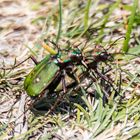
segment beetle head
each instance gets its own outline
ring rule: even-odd
[[[78,50],[74,51],[69,55],[71,56],[69,56],[72,61],[78,64],[80,64],[83,58],[82,53]]]

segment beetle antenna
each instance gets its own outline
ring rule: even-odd
[[[84,46],[81,50],[83,53],[83,51],[87,45],[87,44],[89,40],[88,38],[85,42]]]
[[[109,45],[109,48],[106,49],[106,51],[110,49],[117,41],[123,38],[126,39],[126,37],[122,36],[120,37],[114,41],[114,42]]]
[[[124,54],[129,55],[135,56],[140,58],[140,56],[135,54],[127,53],[123,53],[120,52],[116,53],[112,53],[115,54],[119,54],[126,55]]]
[[[8,68],[4,67],[0,67],[0,69],[5,70],[10,70],[15,68],[19,66],[23,63],[27,61],[28,59],[32,59],[32,60],[37,66],[38,63],[34,56],[30,55],[32,56],[27,57],[26,59],[21,62],[17,64],[16,65],[16,61],[14,65],[14,66]]]

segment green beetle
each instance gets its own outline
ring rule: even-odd
[[[43,47],[49,51],[53,56],[52,55],[48,55],[40,62],[35,66],[33,70],[29,73],[25,79],[24,84],[24,88],[29,96],[33,97],[38,96],[42,93],[47,92],[51,93],[52,92],[54,91],[61,81],[62,81],[62,87],[65,92],[66,90],[65,91],[66,88],[65,75],[69,75],[67,76],[71,78],[69,79],[76,81],[74,82],[78,83],[74,70],[76,62],[81,60],[79,52],[77,52],[73,51],[69,57],[68,54],[63,54],[57,53],[53,50],[49,48],[46,44],[43,44]],[[63,59],[63,60],[61,59],[62,57]],[[77,58],[79,59],[76,59]]]
[[[47,88],[48,86],[56,77],[57,76],[60,69],[55,62],[55,60],[50,60],[51,56],[49,55],[48,55],[38,64],[37,65],[30,73],[29,73],[24,82],[24,88],[29,96],[37,96]]]

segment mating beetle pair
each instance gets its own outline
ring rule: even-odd
[[[94,72],[98,73],[97,68],[98,63],[102,61],[104,62],[108,60],[110,57],[110,53],[109,55],[106,51],[102,52],[92,59],[91,63],[88,58],[83,56],[80,50],[71,50],[73,51],[68,54],[68,59],[64,60],[61,59],[61,55],[58,53],[53,53],[55,54],[54,56],[50,55],[48,55],[28,74],[24,82],[24,87],[28,95],[33,97],[38,96],[45,92],[48,93],[50,93],[54,91],[60,82],[61,80],[62,82],[62,87],[65,94],[66,90],[66,85],[65,76],[66,74],[78,84],[79,83],[79,79],[78,79],[76,74],[75,73],[75,66],[79,65],[83,66],[86,70],[85,72],[87,72],[90,70],[94,71]],[[46,47],[44,43],[43,45]]]
[[[43,44],[45,48],[46,48],[55,55],[48,55],[39,63],[37,65],[27,76],[24,82],[24,87],[26,91],[29,96],[36,97],[44,95],[44,93],[49,94],[53,93],[61,81],[62,81],[62,86],[63,92],[65,95],[68,86],[67,86],[65,77],[66,75],[72,79],[76,84],[77,86],[80,82],[81,84],[81,79],[89,77],[94,82],[96,78],[100,78],[105,82],[106,82],[108,87],[112,87],[113,91],[118,95],[120,91],[117,91],[116,87],[114,87],[113,83],[106,75],[101,73],[99,70],[98,65],[101,62],[105,62],[114,60],[113,59],[112,54],[108,53],[107,50],[99,51],[100,49],[104,49],[100,46],[96,46],[97,50],[96,54],[89,54],[89,56],[84,55],[82,54],[83,52],[78,49],[74,50],[69,50],[71,51],[67,54],[67,59],[62,60],[62,56],[59,52],[57,53],[46,45],[47,44]],[[81,73],[77,75],[76,73],[77,65],[81,66],[85,69]],[[55,104],[51,110],[54,109],[57,104],[61,99],[62,96],[59,96],[56,101]],[[120,54],[119,53],[116,53],[116,54]],[[120,53],[121,54],[123,54],[124,53]]]
[[[53,92],[60,82],[61,80],[62,82],[64,92],[66,90],[65,79],[65,74],[66,74],[72,79],[77,82],[78,82],[75,75],[74,70],[74,63],[78,62],[77,61],[81,56],[82,55],[77,52],[76,51],[74,52],[73,52],[69,58],[69,59],[62,61],[59,54],[53,55],[55,56],[48,55],[38,64],[37,65],[27,76],[24,82],[24,87],[26,91],[29,96],[34,96],[34,97],[39,95],[44,92],[48,91],[49,93],[52,92]],[[78,59],[75,59],[76,58]]]

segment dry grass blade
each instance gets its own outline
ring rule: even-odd
[[[139,98],[140,94],[140,69],[139,71],[140,58],[136,56],[140,54],[139,25],[139,20],[140,10],[136,7],[140,6],[138,0],[134,0],[133,2],[124,0],[110,1],[105,0],[87,1],[49,0],[28,1],[16,0],[0,0],[0,29],[1,33],[0,38],[0,109],[0,139],[39,139],[43,140],[48,139],[71,139],[75,140],[82,139],[90,140],[93,139],[97,140],[102,139],[106,140],[119,139],[140,139],[140,122],[140,102]],[[69,55],[65,56],[69,51],[79,49],[86,58],[92,58],[84,62],[95,62],[96,57],[104,50],[106,45],[111,44],[107,52],[111,53],[114,59],[105,63],[100,60],[97,66],[98,74],[94,69],[90,74],[85,67],[74,65],[79,71],[75,70],[75,75],[79,75],[80,72],[83,77],[78,81],[82,82],[77,86],[70,86],[68,94],[64,97],[53,112],[47,114],[48,111],[55,102],[57,98],[57,93],[61,94],[56,88],[56,93],[52,93],[43,100],[38,101],[41,107],[37,110],[37,108],[29,110],[33,105],[29,105],[30,98],[25,93],[23,85],[25,77],[35,65],[29,60],[20,65],[9,70],[3,68],[9,68],[15,64],[18,64],[32,54],[36,56],[38,61],[42,60],[46,56],[46,52],[39,43],[45,39],[55,42],[60,48],[60,53],[64,54],[63,60],[67,60]],[[127,22],[129,20],[123,51],[127,51],[130,47],[129,53],[134,53],[133,58],[129,55],[119,54],[122,49],[122,40],[112,43],[115,40],[125,35]],[[114,98],[115,88],[121,96]],[[55,50],[57,50],[56,46],[50,43],[49,45]],[[71,82],[67,77],[66,82]],[[98,49],[97,46],[101,46],[102,49]],[[88,51],[83,52],[82,48]],[[106,81],[111,81],[111,85]],[[130,35],[134,36],[130,39]],[[128,42],[130,46],[128,47]]]

